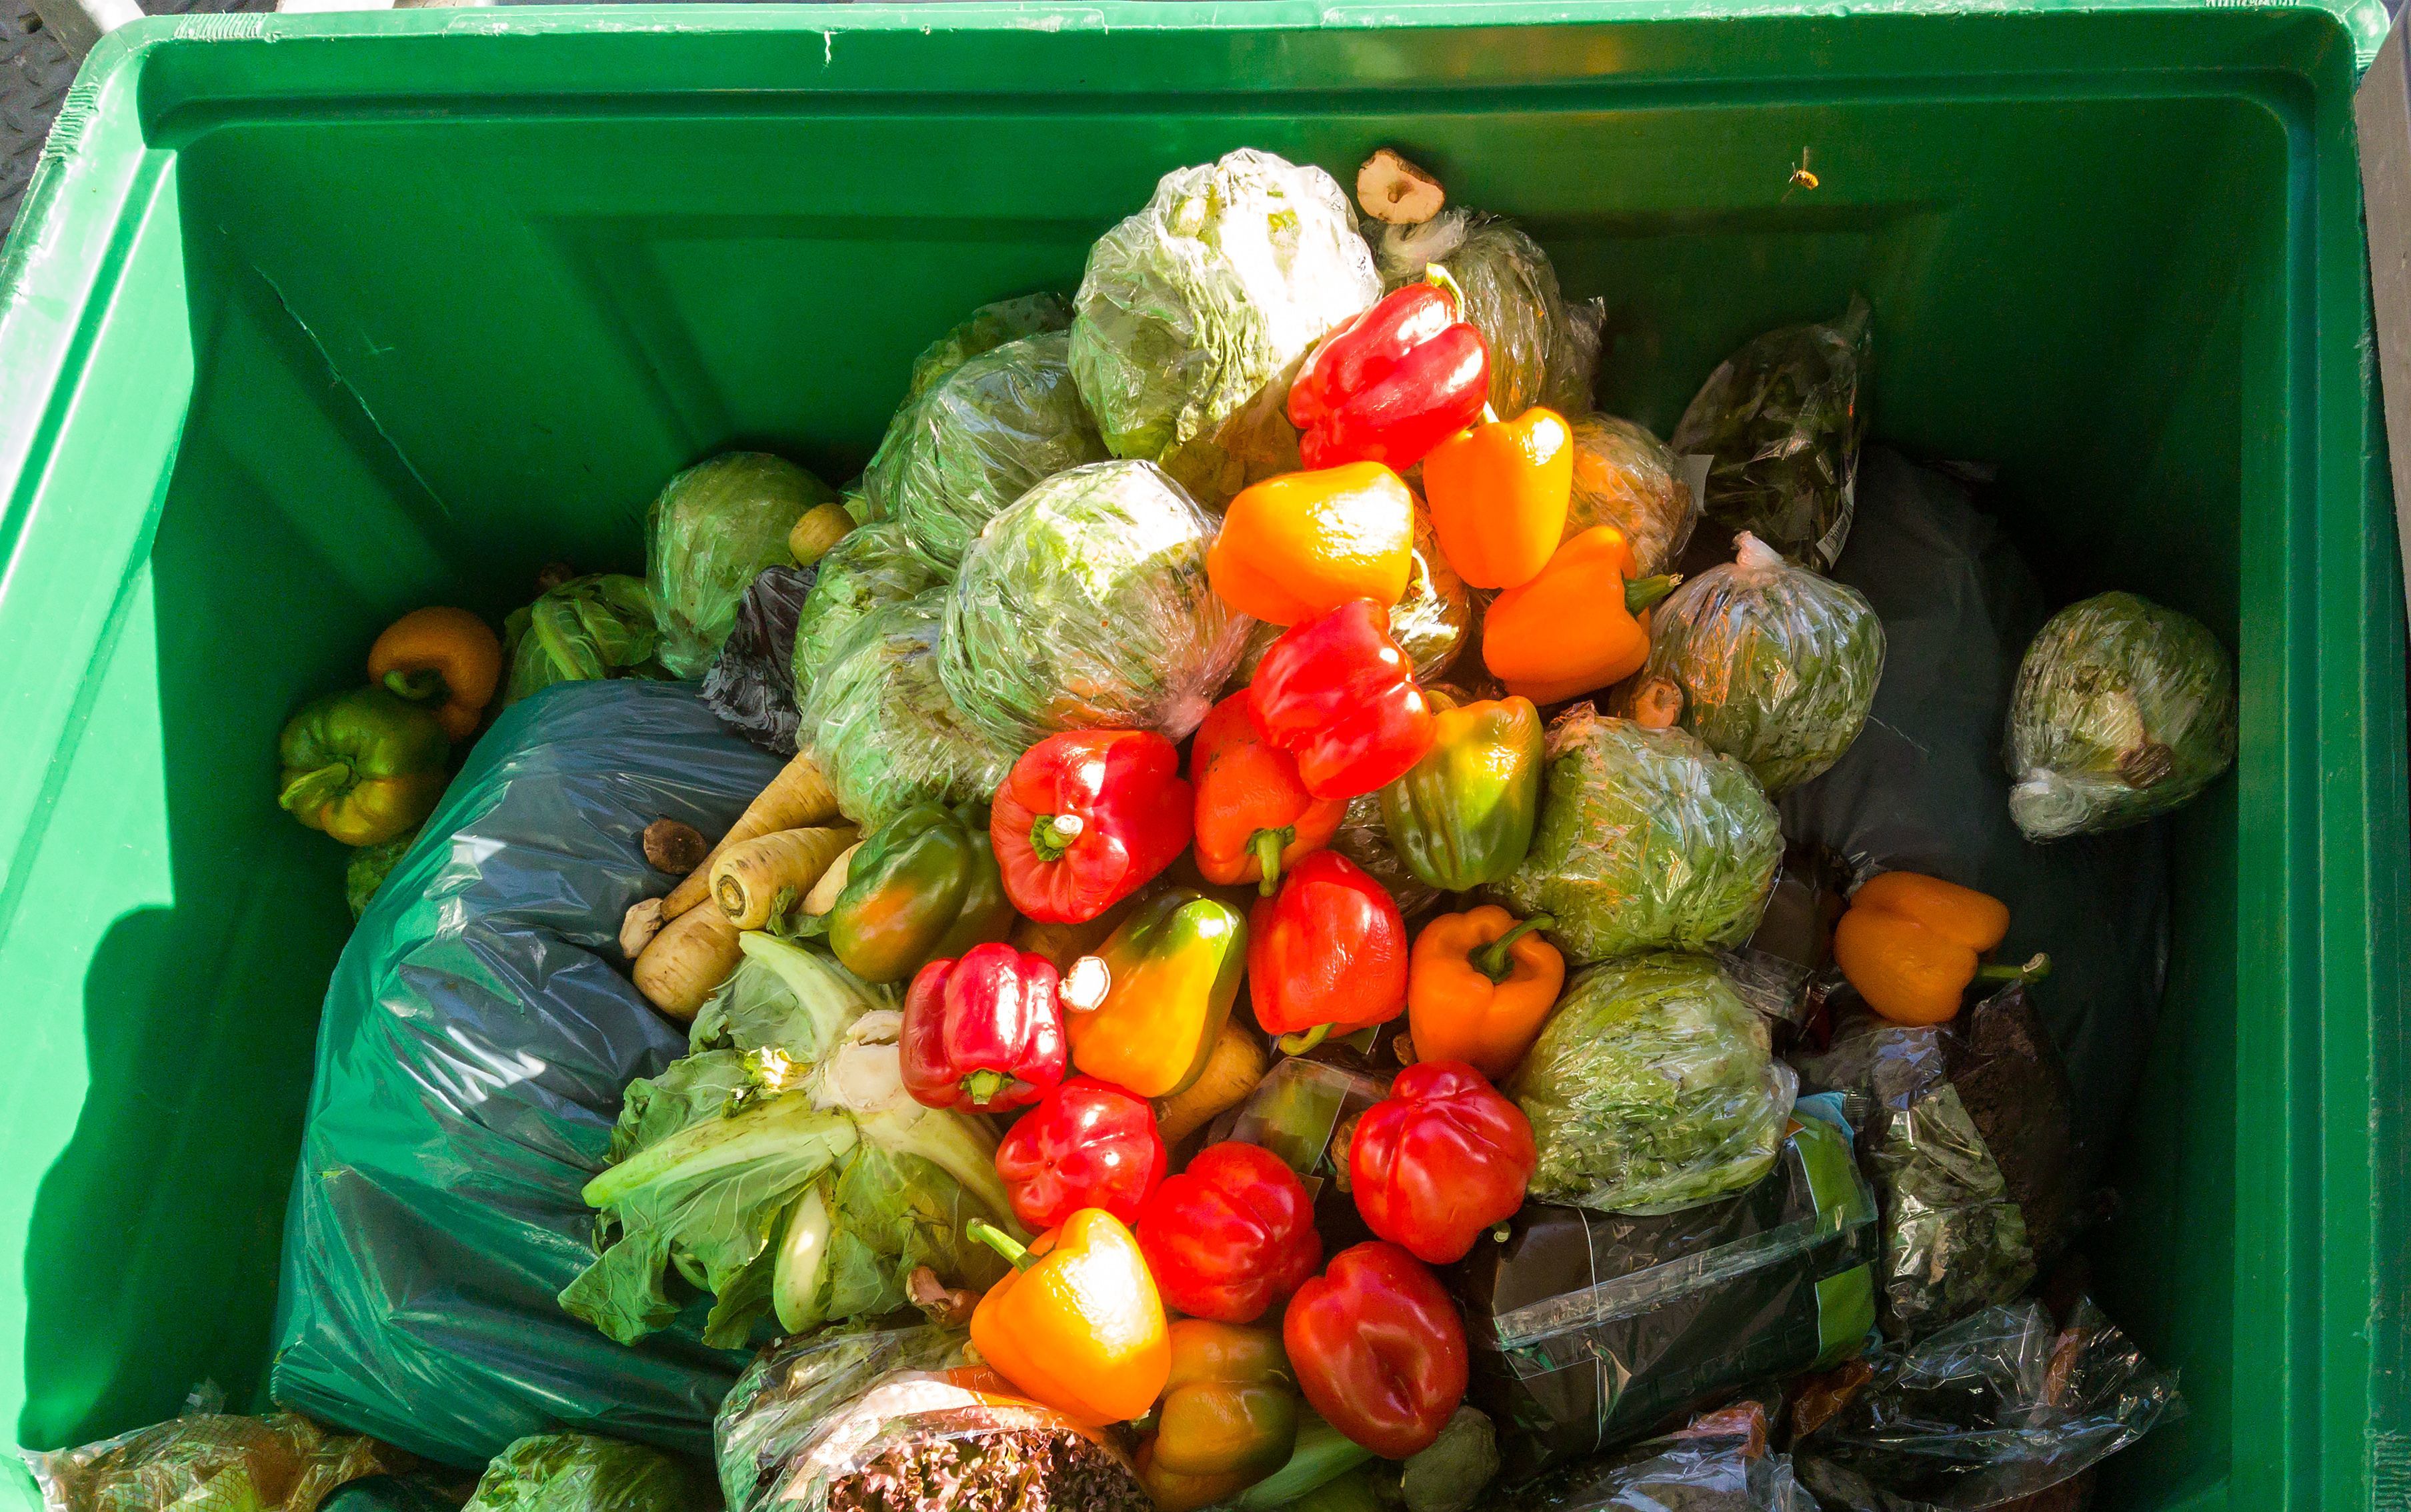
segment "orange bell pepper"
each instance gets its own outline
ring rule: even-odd
[[[1613,526],[1599,526],[1584,531],[1558,546],[1536,577],[1501,593],[1485,611],[1483,632],[1483,662],[1512,692],[1544,705],[1620,681],[1644,666],[1650,647],[1647,611],[1681,580],[1675,576],[1636,577],[1637,565],[1624,535]]]
[[[986,1361],[1027,1396],[1093,1428],[1137,1419],[1150,1409],[1166,1386],[1172,1369],[1167,1320],[1157,1290],[1132,1230],[1103,1209],[1083,1209],[1025,1248],[1001,1230],[976,1218],[967,1228],[971,1236],[1002,1253],[1016,1267],[991,1287],[977,1304],[970,1327],[972,1343]]]
[[[1448,562],[1468,584],[1483,589],[1511,589],[1534,577],[1548,564],[1561,536],[1570,502],[1574,454],[1571,431],[1562,415],[1536,406],[1514,419],[1480,424],[1441,443],[1424,459],[1424,484],[1433,525]]]
[[[1194,852],[1198,870],[1207,881],[1222,886],[1256,882],[1262,894],[1271,896],[1284,869],[1308,853],[1328,844],[1346,816],[1348,799],[1317,800],[1304,786],[1293,756],[1262,740],[1249,709],[1249,695],[1245,689],[1217,704],[1195,731],[1191,756],[1191,782],[1195,793]]]
[[[1977,891],[1928,876],[1898,871],[1880,874],[1861,886],[1835,928],[1834,956],[1850,984],[1878,1014],[1894,1023],[1920,1026],[1946,1022],[1957,1014],[1965,989],[1975,981],[2031,981],[2048,972],[2049,957],[2039,952],[2023,966],[1980,964],[1980,955],[1998,946],[2008,931],[2010,914],[2004,904]]]
[[[1386,607],[1406,592],[1411,569],[1414,498],[1403,481],[1384,464],[1365,460],[1316,472],[1285,473],[1247,487],[1233,500],[1206,559],[1211,586],[1232,608],[1270,623],[1287,626],[1318,617],[1349,601],[1366,597]]]
[[[448,738],[457,744],[475,732],[500,682],[504,654],[498,637],[483,619],[464,609],[429,606],[405,615],[379,635],[369,652],[367,676],[403,699],[429,706]]]
[[[1417,1061],[1451,1060],[1469,1063],[1494,1083],[1503,1083],[1529,1050],[1557,999],[1566,976],[1563,955],[1538,934],[1556,923],[1547,913],[1519,923],[1502,908],[1484,904],[1462,913],[1439,915],[1424,927],[1410,952],[1408,991],[1410,1037]]]

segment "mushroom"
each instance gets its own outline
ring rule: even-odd
[[[1427,222],[1444,207],[1445,196],[1442,186],[1430,174],[1386,147],[1378,151],[1361,166],[1356,182],[1356,196],[1365,213],[1389,225],[1410,225]]]

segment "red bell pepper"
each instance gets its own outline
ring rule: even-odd
[[[1158,732],[1140,730],[1080,730],[1049,735],[1023,752],[995,796],[991,811],[991,842],[1009,900],[1022,914],[1041,923],[1082,923],[1094,919],[1163,870],[1191,842],[1191,788],[1181,777],[1175,744]]]
[[[1249,922],[1248,983],[1257,1023],[1291,1054],[1303,1054],[1330,1035],[1344,1035],[1396,1018],[1406,1006],[1409,952],[1403,916],[1387,891],[1355,864],[1328,850],[1308,854],[1284,879],[1278,895],[1256,902]]]
[[[1302,1392],[1318,1414],[1353,1442],[1385,1458],[1406,1459],[1434,1443],[1460,1403],[1468,1382],[1469,1363],[1465,1334],[1455,1306],[1429,1270],[1395,1244],[1376,1241],[1352,1246],[1334,1258],[1323,1274],[1304,1284],[1293,1299],[1284,1316],[1284,1344]]]
[[[1359,1212],[1374,1233],[1435,1266],[1461,1259],[1483,1230],[1511,1217],[1522,1204],[1538,1156],[1527,1116],[1468,1063],[1434,1060],[1410,1065],[1395,1079],[1388,1098],[1366,1110],[1356,1123],[1347,1156],[1352,1191]]]
[[[1424,280],[1398,289],[1317,344],[1290,390],[1288,407],[1306,470],[1317,471],[1360,460],[1379,461],[1403,471],[1480,417],[1488,394],[1488,352],[1481,332],[1461,317],[1462,297],[1449,275],[1435,267]]]
[[[1059,974],[1047,959],[998,941],[976,945],[958,959],[931,960],[914,976],[904,1001],[899,1040],[900,1072],[907,1091],[923,1105],[981,1113],[1005,1111],[1032,1104],[1061,1083],[1067,1070],[1068,1052],[1058,999]]]
[[[1137,1226],[1138,1243],[1165,1302],[1189,1316],[1233,1323],[1250,1323],[1312,1275],[1322,1258],[1322,1242],[1313,1226],[1313,1204],[1296,1174],[1280,1158],[1256,1144],[1227,1142],[1208,1146],[1191,1160],[1185,1170],[1163,1181],[1142,1209]]]
[[[998,1145],[994,1162],[1018,1220],[1034,1233],[1057,1228],[1080,1208],[1102,1208],[1125,1224],[1135,1224],[1144,1202],[1163,1179],[1170,1160],[1150,1102],[1115,1084],[1080,1075],[1062,1083],[1016,1123]]]
[[[1283,867],[1327,845],[1345,818],[1346,801],[1316,799],[1302,785],[1294,758],[1264,742],[1255,730],[1249,707],[1249,693],[1245,689],[1216,705],[1194,734],[1191,757],[1191,782],[1195,792],[1195,859],[1206,880],[1223,886],[1255,881],[1264,896],[1273,893]]]
[[[1378,790],[1413,767],[1435,740],[1434,716],[1414,678],[1411,662],[1388,636],[1386,610],[1370,599],[1359,599],[1290,628],[1265,650],[1249,689],[1251,717],[1266,742],[1294,757],[1305,788],[1318,799],[1346,799]]]

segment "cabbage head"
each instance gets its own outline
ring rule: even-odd
[[[1573,478],[1562,540],[1570,540],[1585,530],[1603,525],[1620,530],[1633,553],[1640,577],[1671,571],[1690,539],[1700,517],[1700,507],[1672,452],[1644,428],[1621,418],[1593,414],[1573,421]]]
[[[463,1512],[709,1512],[719,1504],[711,1478],[698,1464],[657,1448],[578,1432],[520,1437],[490,1461]]]
[[[1548,254],[1510,220],[1453,206],[1422,225],[1385,227],[1377,258],[1385,286],[1394,289],[1422,277],[1432,263],[1444,269],[1463,294],[1463,316],[1482,332],[1489,348],[1491,406],[1503,417],[1514,417],[1534,405],[1546,405],[1571,420],[1592,409],[1592,394],[1604,308],[1596,301],[1569,308]]]
[[[647,526],[648,578],[661,632],[660,659],[675,677],[698,678],[708,670],[734,624],[738,602],[763,568],[794,564],[786,537],[804,512],[838,496],[814,474],[777,456],[739,452],[718,456],[673,476],[652,504]]]
[[[662,669],[657,654],[661,640],[653,599],[642,578],[607,573],[577,578],[548,590],[506,618],[504,637],[506,677],[496,708],[506,707],[557,682],[631,676],[659,677]]]
[[[1073,317],[1072,304],[1059,294],[1045,292],[996,301],[980,307],[972,315],[922,351],[913,364],[906,398],[908,404],[972,357],[1024,338],[1070,328]]]
[[[818,673],[831,662],[837,648],[855,624],[878,606],[906,601],[942,583],[945,575],[913,551],[901,526],[892,521],[861,525],[842,537],[816,565],[816,577],[799,614],[792,662],[797,705],[802,705]]]
[[[1021,749],[1004,749],[963,720],[948,696],[940,676],[940,640],[948,593],[940,587],[910,600],[875,606],[855,622],[815,678],[800,711],[798,749],[810,750],[829,782],[842,812],[868,834],[919,802],[951,804],[989,799]]]

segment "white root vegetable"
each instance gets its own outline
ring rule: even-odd
[[[838,818],[837,797],[811,756],[798,753],[747,808],[709,856],[664,899],[664,919],[676,920],[710,896],[709,877],[718,859],[738,844],[774,832],[827,824]]]
[[[855,843],[855,830],[851,824],[781,831],[751,839],[726,850],[713,865],[710,884],[712,895],[721,909],[739,930],[765,928],[773,918],[791,909],[817,884],[834,862]]]
[[[693,909],[665,923],[636,958],[632,974],[636,988],[665,1015],[682,1023],[691,1022],[709,994],[732,975],[742,957],[738,931],[717,908]]]

